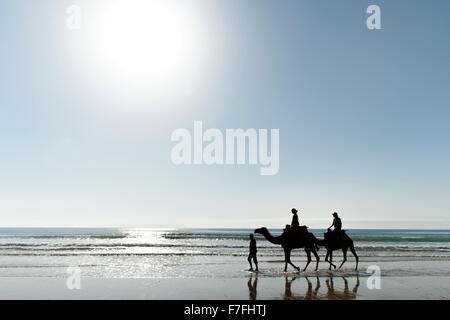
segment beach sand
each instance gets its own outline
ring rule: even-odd
[[[200,300],[205,299],[219,300],[234,299],[280,300],[325,299],[333,300],[338,299],[449,299],[450,277],[381,277],[381,289],[368,289],[366,282],[369,277],[311,276],[306,277],[301,275],[282,277],[271,277],[249,273],[240,278],[204,279],[200,278],[184,279],[133,279],[81,278],[81,288],[68,290],[65,278],[43,277],[0,277],[0,299],[32,299],[49,300],[58,299],[122,299],[126,300],[131,299],[171,300],[186,299]]]

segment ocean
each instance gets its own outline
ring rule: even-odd
[[[248,235],[253,231],[248,229],[191,229],[171,230],[167,229],[69,228],[0,228],[0,277],[67,277],[67,267],[79,267],[83,276],[99,278],[143,278],[160,279],[183,278],[225,278],[242,277],[243,272],[249,267],[247,260],[249,240]],[[375,265],[379,266],[383,276],[450,276],[450,230],[347,230],[348,235],[354,240],[356,250],[360,258],[360,274],[364,274],[368,266]],[[281,247],[271,244],[261,236],[257,235],[258,258],[260,270],[267,275],[282,275],[284,256]],[[302,269],[306,261],[306,254],[301,248],[293,251],[292,261]],[[342,271],[352,276],[355,262],[353,257],[349,251],[347,261]],[[325,249],[321,248],[319,252],[321,259],[319,270],[328,270],[328,264],[324,261]],[[342,254],[338,251],[334,252],[334,262],[341,262]],[[324,230],[310,229],[319,238],[323,238]],[[315,257],[306,272],[313,273]],[[270,230],[273,235],[281,234],[282,230]]]

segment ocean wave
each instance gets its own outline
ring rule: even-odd
[[[244,252],[236,253],[201,252],[133,252],[51,252],[10,253],[0,252],[0,257],[72,257],[81,256],[115,257],[139,256],[143,257],[160,256],[174,257],[175,256],[204,256],[217,257],[221,256],[226,257],[247,257],[248,254]],[[430,261],[434,260],[445,261],[450,261],[450,255],[445,255],[425,254],[421,255],[407,254],[393,254],[387,255],[383,254],[379,255],[373,254],[358,254],[362,262],[367,262],[371,260],[380,262],[381,261]],[[284,261],[284,255],[281,253],[266,253],[262,254],[258,254],[258,258],[262,261],[266,258],[279,258],[275,261]],[[297,260],[306,261],[306,256],[304,252],[299,252],[291,255],[292,258]],[[334,257],[341,260],[342,256],[343,255],[339,254]],[[323,255],[321,255],[321,260],[323,263]],[[350,256],[350,260],[352,260],[353,256]]]
[[[355,242],[359,241],[364,242],[444,242],[449,242],[450,244],[450,237],[409,237],[401,236],[397,237],[393,236],[386,237],[376,236],[352,236],[353,241]]]
[[[366,242],[370,243],[377,242],[384,243],[388,242],[395,243],[418,243],[425,242],[434,243],[439,242],[446,243],[450,243],[450,231],[425,231],[413,230],[409,231],[401,230],[348,230],[347,233],[355,242]],[[93,239],[106,240],[135,239],[141,236],[139,233],[119,231],[113,231],[104,232],[100,231],[92,232],[88,231],[82,232],[75,230],[71,232],[63,230],[61,234],[55,234],[56,230],[39,233],[31,231],[28,233],[22,230],[18,234],[10,231],[0,233],[0,242],[20,242],[20,240],[30,241],[35,240],[62,240],[60,241],[73,240],[88,241]],[[187,231],[179,230],[177,231],[170,231],[158,232],[158,236],[168,241],[177,240],[202,240],[214,242],[231,241],[248,241],[248,235],[254,231],[250,230],[203,230]],[[316,229],[309,229],[318,239],[323,239],[323,232]],[[271,230],[273,235],[280,235],[283,230],[276,229]],[[256,239],[260,242],[266,242],[263,236],[256,234]]]
[[[128,238],[129,236],[130,235],[120,234],[122,235],[116,234],[118,235],[2,235],[1,234],[0,239],[8,238],[15,239],[75,239],[79,240],[86,239],[119,239]]]
[[[0,251],[10,250],[33,251],[69,251],[84,250],[88,251],[105,249],[106,250],[126,250],[130,248],[140,248],[144,249],[153,248],[182,249],[215,249],[216,251],[225,250],[247,251],[248,245],[233,245],[219,244],[215,245],[195,244],[180,244],[142,243],[116,243],[108,244],[106,243],[92,244],[87,243],[54,245],[38,243],[34,244],[8,243],[6,244],[0,244]],[[378,252],[388,251],[399,252],[450,252],[450,245],[446,246],[441,245],[437,246],[427,245],[429,246],[409,246],[387,245],[379,246],[373,245],[359,246],[355,246],[357,251]],[[258,251],[269,251],[282,250],[280,246],[274,245],[262,245],[258,246]],[[322,246],[321,250],[326,250]]]
[[[397,236],[393,235],[367,235],[353,234],[350,232],[346,233],[352,238],[354,242],[427,242],[437,242],[450,243],[450,238],[446,233],[443,235],[438,234],[435,236],[426,235],[420,236],[416,235],[402,234]],[[170,233],[161,234],[163,238],[172,240],[181,239],[185,239],[198,240],[203,239],[220,241],[221,240],[248,240],[248,233],[201,233],[174,232]],[[323,239],[323,233],[313,232],[314,235],[319,239]],[[264,237],[260,235],[256,235],[256,240],[265,241]],[[274,234],[277,235],[281,234],[281,232]]]

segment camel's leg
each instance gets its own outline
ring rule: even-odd
[[[288,251],[286,249],[285,252],[285,265],[284,272],[288,271],[287,270],[288,260],[290,259],[289,255],[290,256],[290,252],[288,255]]]
[[[330,262],[329,270],[331,270],[331,266],[333,266],[335,269],[336,267],[332,262],[332,255],[333,251],[331,249],[329,252],[329,264]]]
[[[325,261],[329,263],[330,264],[329,269],[330,270],[331,270],[331,266],[333,266],[335,268],[337,267],[331,262],[332,261],[328,258],[331,257],[332,250],[328,250],[327,248],[326,258],[325,256]]]
[[[300,271],[300,269],[297,265],[296,267],[292,262],[288,262],[298,271]]]
[[[289,250],[285,250],[285,268],[284,270],[286,273],[288,264],[290,264],[292,266],[298,271],[300,270],[300,268],[296,266],[292,263],[290,259],[291,251]]]
[[[347,249],[349,248],[344,247],[343,249],[342,247],[343,256],[343,260],[340,266],[339,265],[339,270],[346,261],[347,259]]]
[[[311,261],[311,255],[310,251],[305,249],[307,256],[307,263],[303,270],[304,271],[306,270]]]
[[[356,266],[355,270],[359,269],[358,268],[358,265],[359,259],[358,255],[357,255],[353,244],[350,245],[350,250],[354,256],[356,260]]]
[[[319,255],[318,255],[316,250],[314,247],[312,251],[316,258],[316,266],[315,271],[319,270],[318,269],[318,267],[320,259]]]
[[[292,263],[290,258],[291,252],[289,251],[287,258],[287,262],[294,268],[298,271],[300,270],[300,268],[296,266]]]

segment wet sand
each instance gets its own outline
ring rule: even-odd
[[[243,274],[242,278],[235,278],[205,279],[201,278],[183,279],[127,279],[81,278],[81,289],[68,290],[65,278],[43,277],[0,277],[0,299],[126,299],[149,299],[154,300],[165,299],[188,299],[201,300],[205,299],[222,300],[226,299],[289,300],[317,299],[324,300],[355,299],[450,299],[450,277],[426,277],[422,276],[408,277],[381,277],[381,289],[368,289],[367,284],[368,276],[359,276],[343,277],[336,275],[304,276],[290,273],[282,277],[266,276],[263,271],[261,274],[253,273]]]

